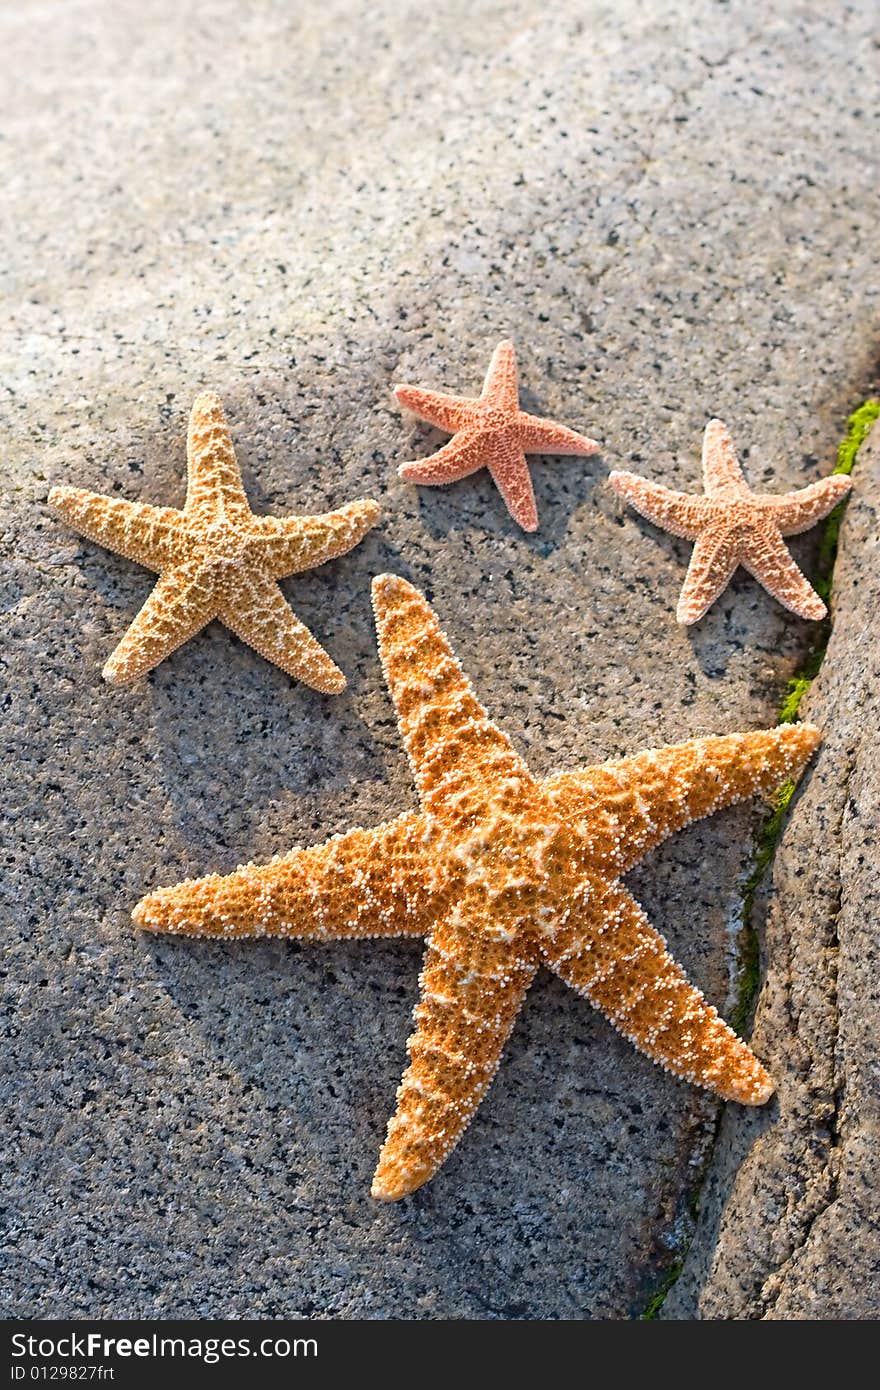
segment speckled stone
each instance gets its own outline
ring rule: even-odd
[[[880,1216],[877,1204],[877,1157],[880,1144],[880,1089],[877,1066],[880,1007],[880,888],[877,875],[880,846],[880,654],[876,627],[880,598],[880,432],[876,429],[858,456],[856,489],[844,521],[834,580],[835,627],[822,670],[805,703],[808,717],[829,731],[813,773],[796,800],[778,852],[765,902],[768,973],[756,1019],[754,1044],[781,1081],[776,1102],[760,1115],[732,1109],[725,1116],[703,1199],[699,1226],[684,1272],[663,1309],[671,1317],[798,1319],[877,1319],[880,1266]]]
[[[752,485],[781,492],[827,473],[844,420],[870,377],[877,213],[874,127],[859,87],[872,63],[873,3],[620,3],[380,5],[213,0],[197,4],[41,0],[2,14],[4,134],[0,149],[8,288],[0,328],[5,509],[5,974],[9,992],[8,1199],[5,1312],[19,1316],[622,1317],[640,1309],[687,1227],[686,1192],[715,1132],[716,1104],[651,1066],[555,979],[536,981],[496,1083],[461,1145],[434,1183],[398,1207],[372,1203],[368,1184],[401,1071],[421,952],[401,941],[327,947],[150,939],[133,931],[129,909],[148,888],[381,820],[413,803],[413,790],[377,661],[369,604],[370,576],[395,569],[427,590],[481,696],[538,774],[700,734],[768,725],[813,636],[742,573],[695,631],[678,629],[673,614],[690,547],[626,514],[604,480],[615,465],[694,488],[704,420],[718,414],[734,429]],[[341,698],[302,689],[214,625],[129,692],[110,692],[99,669],[151,587],[148,574],[68,533],[43,507],[50,483],[65,482],[171,506],[182,501],[186,412],[202,386],[222,393],[254,509],[315,511],[363,494],[382,500],[386,520],[354,553],[284,588],[351,682]],[[603,456],[534,462],[541,530],[524,537],[484,475],[438,491],[403,484],[394,465],[434,449],[443,437],[402,419],[389,392],[394,379],[474,392],[495,341],[517,341],[525,407],[604,441]],[[684,966],[720,1006],[731,996],[731,937],[754,812],[743,807],[676,837],[629,881]],[[809,567],[815,536],[791,546]]]

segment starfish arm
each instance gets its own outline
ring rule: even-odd
[[[455,433],[472,422],[476,402],[471,398],[436,392],[401,384],[394,387],[394,394],[399,404],[414,415],[449,433]]]
[[[150,931],[227,938],[274,936],[302,939],[365,938],[428,935],[436,922],[436,904],[443,901],[436,882],[437,869],[423,855],[427,827],[424,817],[410,813],[374,830],[356,829],[313,848],[298,849],[263,866],[248,864],[225,876],[215,874],[154,891],[139,902],[132,913],[136,924]]]
[[[372,1185],[372,1196],[386,1201],[397,1200],[416,1190],[434,1175],[463,1134],[497,1071],[501,1054],[536,968],[535,960],[515,955],[504,935],[492,929],[491,909],[483,900],[476,920],[485,924],[476,929],[459,908],[437,925],[430,939],[420,980],[420,1000],[415,1011],[415,1030],[407,1044],[410,1060],[397,1093],[397,1107],[389,1125]]]
[[[493,724],[477,700],[433,612],[422,595],[406,581],[390,574],[374,578],[372,592],[382,666],[425,811],[463,820],[485,801],[487,783],[496,786],[509,782],[531,783],[530,774],[515,752],[508,738]]]
[[[803,489],[779,498],[760,498],[760,505],[768,514],[783,536],[800,534],[810,529],[846,497],[852,486],[852,478],[842,474],[834,474],[817,481]]]
[[[782,724],[775,729],[700,738],[682,744],[648,750],[622,760],[552,777],[542,785],[567,822],[580,822],[600,856],[603,867],[619,876],[633,868],[646,854],[678,830],[721,809],[755,796],[768,796],[789,779],[797,779],[821,740],[821,732],[810,723]]]
[[[692,625],[704,616],[709,608],[726,588],[734,572],[742,561],[740,552],[741,542],[737,535],[729,528],[721,526],[708,527],[697,537],[676,610],[676,620],[683,625]]]
[[[217,616],[248,645],[296,679],[322,693],[335,694],[346,688],[345,676],[289,606],[276,581],[256,571],[251,571],[242,577],[218,605]]]
[[[436,453],[425,460],[415,460],[402,464],[398,470],[399,476],[407,481],[421,484],[434,485],[448,484],[469,475],[486,465],[487,459],[486,434],[470,429],[464,429]]]
[[[704,499],[674,491],[631,472],[616,470],[610,473],[608,481],[614,490],[625,499],[645,518],[674,535],[695,540],[705,523],[706,509]]]
[[[187,440],[188,486],[184,511],[188,516],[210,523],[228,516],[232,513],[249,515],[250,511],[220,397],[213,393],[202,393],[195,399],[190,415]]]
[[[199,560],[183,561],[162,574],[152,592],[104,667],[103,676],[108,683],[117,686],[126,685],[146,674],[202,628],[217,614],[217,604],[214,587],[208,572]]]
[[[520,410],[516,418],[516,428],[520,445],[526,454],[533,453],[552,455],[591,455],[599,451],[600,444],[574,431],[551,420],[530,415]]]
[[[786,608],[805,619],[820,620],[827,614],[826,605],[800,570],[787,548],[778,530],[773,526],[767,526],[751,538],[748,548],[744,551],[740,562],[747,571],[755,577],[772,596]]]
[[[560,931],[545,958],[550,968],[605,1015],[614,1026],[643,1053],[675,1075],[727,1099],[750,1105],[763,1105],[773,1093],[774,1083],[765,1068],[692,984],[667,950],[665,939],[652,928],[638,903],[618,884],[598,883],[585,896],[588,921]]]
[[[502,340],[495,349],[485,378],[480,400],[484,405],[510,412],[518,412],[518,380],[515,348],[510,340]]]
[[[249,549],[253,555],[264,556],[272,578],[280,579],[318,566],[353,549],[376,523],[381,513],[378,504],[368,498],[350,503],[335,511],[317,516],[282,518],[262,517],[255,520],[259,539],[250,543]]]
[[[705,490],[708,495],[723,494],[750,495],[750,490],[738,461],[730,434],[723,422],[717,419],[711,419],[705,428],[702,450],[702,466]]]
[[[72,487],[58,486],[51,489],[48,499],[49,505],[79,534],[158,573],[180,557],[181,513],[171,508],[159,508],[146,504],[109,497]]]
[[[525,532],[532,533],[538,528],[538,515],[532,482],[526,457],[519,445],[509,438],[494,446],[489,454],[487,466],[512,518]]]

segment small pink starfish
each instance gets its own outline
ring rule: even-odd
[[[716,418],[706,425],[703,443],[702,464],[706,496],[697,496],[676,492],[629,472],[613,471],[608,481],[640,514],[670,533],[696,542],[677,608],[677,621],[687,626],[698,621],[725,588],[740,564],[784,606],[803,618],[820,620],[828,609],[797,566],[784,543],[783,537],[804,532],[826,516],[850,490],[851,478],[840,474],[828,476],[798,491],[778,496],[757,496],[747,485],[726,426]]]
[[[601,447],[597,443],[555,422],[527,414],[519,409],[515,348],[511,341],[502,341],[495,349],[479,399],[450,395],[404,385],[394,387],[398,402],[419,417],[455,436],[429,459],[405,463],[398,469],[400,477],[413,482],[432,485],[454,482],[487,466],[514,520],[528,533],[538,529],[537,511],[526,454],[592,455]]]

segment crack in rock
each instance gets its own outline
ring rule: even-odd
[[[880,435],[877,431],[860,452],[856,494],[844,519],[834,585],[836,621],[823,666],[807,698],[808,716],[827,731],[821,755],[794,799],[763,898],[765,932],[770,965],[756,1016],[754,1044],[779,1081],[778,1100],[762,1114],[728,1108],[703,1193],[698,1228],[679,1280],[664,1305],[663,1317],[810,1319],[877,1317],[874,1274],[880,1257],[880,1228],[871,1201],[880,1118],[876,1081],[877,958],[880,951],[878,892],[872,870],[880,824],[880,769],[874,732],[880,722],[880,659],[870,633],[880,598],[880,550],[876,523],[880,492]]]

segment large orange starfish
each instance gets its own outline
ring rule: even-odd
[[[744,1104],[762,1104],[773,1092],[773,1082],[759,1061],[686,978],[619,879],[653,847],[694,819],[759,792],[768,792],[801,769],[821,737],[811,725],[786,725],[774,730],[704,738],[538,782],[480,706],[426,600],[405,580],[387,575],[374,580],[373,595],[383,667],[417,783],[422,808],[372,830],[357,829],[283,858],[155,891],[138,903],[133,920],[150,930],[229,938],[272,935],[321,940],[405,935],[428,938],[410,1055],[373,1183],[373,1196],[391,1201],[412,1192],[435,1173],[462,1134],[496,1072],[504,1044],[538,966],[544,964],[589,1000],[634,1044],[674,1074]]]
[[[642,515],[670,533],[696,542],[677,608],[677,622],[688,626],[699,620],[725,588],[739,565],[753,575],[781,604],[801,617],[818,620],[825,616],[827,607],[797,566],[784,543],[783,537],[803,533],[828,514],[850,489],[852,479],[837,473],[797,491],[777,496],[758,496],[748,487],[726,426],[715,418],[705,426],[702,456],[705,497],[679,493],[627,471],[613,471],[609,476],[610,485]]]
[[[51,488],[48,501],[75,531],[160,574],[160,580],[104,667],[103,677],[113,685],[125,685],[144,675],[211,620],[218,617],[246,643],[297,679],[323,693],[337,693],[345,687],[345,676],[288,606],[277,581],[317,566],[352,549],[378,520],[379,508],[372,500],[357,500],[330,514],[281,518],[255,516],[249,507],[219,396],[207,392],[194,401],[188,431],[188,486],[184,509],[161,508],[65,486]]]
[[[429,459],[404,463],[398,471],[402,479],[423,484],[446,484],[462,478],[487,466],[514,520],[528,533],[538,529],[537,511],[526,454],[591,455],[601,447],[596,442],[550,420],[528,414],[519,408],[515,350],[512,341],[503,341],[495,348],[480,398],[453,396],[406,385],[393,388],[398,402],[418,416],[455,436]]]

